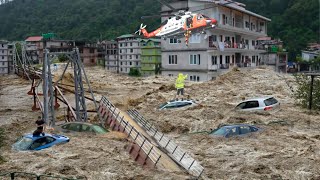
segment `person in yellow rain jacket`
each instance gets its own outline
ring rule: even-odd
[[[183,100],[184,90],[184,83],[185,79],[189,76],[188,75],[184,75],[181,73],[179,73],[175,83],[175,87],[177,90],[176,98],[174,99],[179,100],[177,99],[181,93],[182,96],[182,100]]]

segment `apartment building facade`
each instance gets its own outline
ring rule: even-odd
[[[8,42],[9,41],[0,40],[0,75],[8,74],[12,72],[13,72],[13,45]]]
[[[91,43],[83,41],[65,40],[51,39],[46,41],[46,48],[51,52],[68,52],[72,51],[74,47],[78,47],[81,59],[84,65],[88,65],[90,66],[95,65],[97,64],[98,56],[98,47],[96,43]],[[25,40],[26,44],[26,52],[33,61],[36,62],[42,63],[44,59],[44,44],[43,37],[41,36],[33,36],[29,37]]]
[[[118,46],[119,54],[119,73],[127,74],[130,72],[130,68],[135,68],[139,70],[140,72],[141,68],[141,46],[140,44],[141,38],[137,37],[137,36],[129,34],[128,34],[117,37]]]
[[[199,33],[195,33],[191,35],[188,46],[185,45],[184,38],[178,39],[172,39],[162,40],[162,75],[175,76],[180,72],[182,72],[189,75],[189,80],[196,81],[207,81],[213,79],[222,73],[234,67],[254,67],[258,65],[261,60],[261,53],[266,51],[257,48],[258,38],[267,36],[267,23],[270,19],[246,10],[243,4],[235,2],[223,5],[217,4],[211,1],[201,0],[190,1],[192,0],[187,0],[183,1],[177,1],[169,4],[178,9],[188,8],[191,12],[194,10],[205,9],[197,12],[212,18],[217,19],[218,25],[214,28],[205,29],[205,34]],[[166,12],[168,7],[162,6],[162,12]],[[231,1],[220,0],[219,3],[223,4]]]
[[[152,38],[148,39],[142,39],[141,42],[141,72],[142,76],[149,76],[153,75],[160,74],[161,64],[161,40],[159,39],[155,39]]]
[[[119,71],[119,57],[118,42],[113,40],[109,41],[104,41],[103,44],[105,51],[105,69],[109,71],[118,73]]]

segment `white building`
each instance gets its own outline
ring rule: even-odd
[[[0,75],[7,74],[13,72],[13,48],[12,44],[9,44],[8,41],[6,41],[0,40]]]
[[[118,43],[119,57],[119,73],[123,73],[127,74],[130,72],[130,68],[137,68],[140,72],[141,64],[141,52],[140,41],[141,39],[133,35],[129,34],[127,35],[123,35],[117,38]]]
[[[224,5],[220,5],[208,0],[187,0],[183,1],[177,1],[169,4],[177,9],[183,9],[188,7],[189,11],[195,11],[201,9],[205,9],[197,12],[205,15],[218,21],[218,25],[213,29],[206,30],[206,34],[194,34],[190,37],[189,46],[185,46],[184,39],[172,39],[162,40],[162,75],[176,76],[180,72],[189,75],[189,80],[198,81],[205,81],[213,79],[224,71],[236,66],[241,67],[254,67],[258,65],[261,58],[260,54],[266,51],[256,48],[258,38],[267,36],[267,23],[272,20],[249,11],[245,9],[245,5],[236,2]],[[162,6],[162,12],[168,11],[168,7]],[[226,3],[230,1],[221,0],[221,4]]]

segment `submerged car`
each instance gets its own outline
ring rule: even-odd
[[[221,137],[230,138],[228,137],[238,136],[242,136],[247,135],[254,132],[260,131],[261,130],[257,127],[251,125],[241,124],[239,125],[225,125],[214,130],[209,133],[209,135],[217,136]]]
[[[57,130],[67,133],[70,132],[85,132],[99,134],[103,134],[109,132],[106,129],[98,125],[93,124],[84,122],[69,122],[57,126],[56,129]]]
[[[18,139],[13,145],[13,149],[21,151],[34,150],[41,150],[47,148],[48,148],[54,145],[61,144],[69,142],[70,139],[67,137],[62,135],[52,134],[46,134],[38,136],[34,136],[33,134],[26,134]]]
[[[239,111],[267,111],[277,109],[281,108],[280,107],[280,103],[273,97],[262,97],[264,98],[259,98],[249,99],[242,102],[237,105],[235,109]]]
[[[167,102],[163,104],[158,107],[159,110],[168,109],[176,108],[180,108],[188,106],[192,106],[196,105],[196,102],[192,100],[173,100],[168,102]]]

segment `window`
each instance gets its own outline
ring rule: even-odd
[[[132,59],[132,55],[129,55],[129,59]]]
[[[121,65],[124,63],[120,62],[120,66]]]
[[[256,41],[252,40],[252,46],[255,46],[255,42]]]
[[[179,41],[175,38],[170,38],[169,43],[172,44],[177,44],[178,42]]]
[[[133,43],[131,41],[130,46],[133,46]]]
[[[201,41],[201,34],[197,33],[199,34],[192,34],[189,40],[190,43],[200,43]]]
[[[168,74],[169,77],[173,77],[175,75],[171,74]]]
[[[120,53],[122,53],[122,49],[120,49]]]
[[[132,62],[130,62],[130,65],[132,65]]]
[[[249,101],[245,102],[245,106],[241,109],[255,108],[259,107],[259,105],[258,101]]]
[[[130,49],[130,52],[133,53],[133,49]]]
[[[230,64],[230,56],[226,56],[225,58],[226,60],[226,64]]]
[[[71,124],[70,125],[68,129],[72,131],[78,131],[79,133],[81,124],[73,123]]]
[[[255,56],[252,56],[252,63],[255,63]]]
[[[198,55],[190,55],[190,62],[189,60],[190,64],[191,65],[200,65],[200,54],[196,54]]]
[[[195,81],[199,82],[200,81],[200,77],[195,75],[191,75],[190,77],[190,81]]]
[[[139,64],[139,62],[136,62],[136,66],[140,65]]]
[[[250,127],[246,126],[240,126],[240,134],[246,134],[251,132]]]
[[[91,130],[90,126],[85,124],[82,124],[81,129],[82,133],[83,131],[86,132],[90,132]]]
[[[268,106],[278,103],[278,102],[275,98],[271,97],[272,98],[269,98],[265,100],[264,101],[265,105]]]
[[[212,63],[210,64],[215,65],[217,64],[217,56],[211,56],[211,61]]]
[[[250,25],[248,21],[245,21],[245,26],[246,28],[250,28]]]
[[[139,55],[136,55],[136,59],[139,59]]]
[[[91,54],[94,53],[95,49],[92,48],[89,50]]]
[[[177,64],[177,55],[169,55],[169,64]]]
[[[124,46],[122,45],[124,44],[120,43],[120,47]]]
[[[94,59],[91,59],[91,63],[94,63]]]
[[[124,46],[127,46],[127,43],[125,43]]]

